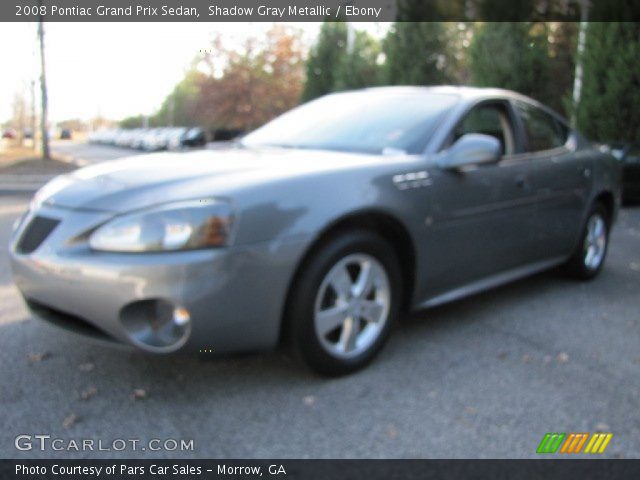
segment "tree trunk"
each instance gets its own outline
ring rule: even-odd
[[[42,155],[43,159],[46,160],[50,159],[49,140],[47,124],[48,120],[47,112],[48,106],[45,63],[44,36],[43,20],[41,15],[38,24],[38,34],[40,50],[41,70],[40,82],[41,92],[41,127]]]

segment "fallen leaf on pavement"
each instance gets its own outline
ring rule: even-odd
[[[558,363],[559,363],[563,364],[568,362],[569,360],[569,356],[566,352],[562,352],[558,354],[557,359]]]
[[[508,354],[508,352],[503,352],[505,351],[498,353],[498,358],[501,360],[503,360],[507,358]]]
[[[522,362],[525,363],[529,363],[532,359],[530,355],[528,354],[524,354],[522,357]]]
[[[84,363],[80,365],[79,364],[79,369],[84,372],[87,372],[93,370],[95,366],[94,365],[93,363],[87,362],[89,363]]]
[[[67,429],[71,428],[74,424],[78,422],[80,418],[74,413],[72,413],[65,418],[63,422],[63,429]]]
[[[304,404],[308,406],[312,406],[314,405],[316,400],[314,396],[310,395],[309,396],[305,396],[303,399]]]
[[[388,427],[387,433],[390,438],[395,438],[397,435],[397,431],[396,427],[392,424],[389,424]]]
[[[52,355],[48,352],[45,352],[41,353],[32,353],[28,355],[29,362],[31,363],[35,363],[40,362],[50,357]]]
[[[86,401],[87,400],[91,399],[93,397],[97,394],[97,389],[93,386],[88,388],[81,392],[81,399]]]
[[[137,388],[139,389],[134,389],[131,396],[133,400],[136,400],[141,399],[147,397],[147,393],[146,390]]]
[[[607,424],[602,422],[595,424],[595,430],[601,432],[606,432],[610,430],[610,426]]]

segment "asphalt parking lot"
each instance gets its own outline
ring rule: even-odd
[[[582,432],[605,431],[615,434],[605,455],[615,457],[640,457],[640,208],[624,209],[613,234],[609,257],[601,277],[590,283],[575,283],[554,271],[404,319],[377,361],[364,371],[348,377],[329,380],[312,375],[279,351],[217,359],[185,357],[157,357],[103,347],[30,318],[11,282],[6,251],[12,223],[26,206],[27,196],[0,196],[0,362],[0,407],[3,428],[0,439],[1,458],[50,457],[54,458],[113,457],[196,458],[200,457],[253,458],[512,457],[536,457],[535,450],[545,432]],[[159,439],[194,440],[194,451],[18,451],[14,446],[15,436],[46,434],[66,440],[99,439],[109,446],[114,439]]]

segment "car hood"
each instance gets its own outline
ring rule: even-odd
[[[120,212],[133,210],[171,201],[211,196],[232,196],[235,191],[248,186],[295,176],[363,167],[368,165],[386,163],[391,159],[382,156],[293,149],[249,149],[239,148],[226,150],[203,150],[185,153],[165,153],[135,156],[102,163],[80,169],[72,173],[58,177],[41,189],[36,195],[34,203],[45,203],[64,208]]]

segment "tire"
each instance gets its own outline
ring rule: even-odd
[[[610,228],[610,215],[607,209],[600,203],[595,203],[592,207],[587,217],[587,221],[583,227],[578,245],[566,265],[566,269],[571,276],[580,280],[590,280],[596,277],[603,267],[608,249]]]
[[[378,236],[365,230],[337,234],[320,246],[303,265],[289,299],[286,320],[289,341],[297,357],[317,373],[328,376],[346,375],[367,365],[381,349],[388,337],[400,311],[402,278],[397,256],[389,244]]]

